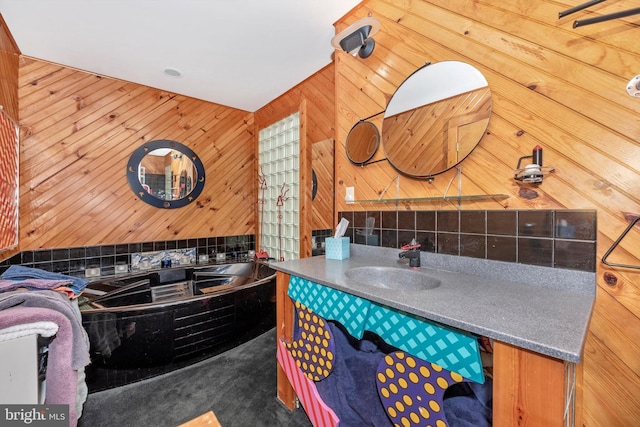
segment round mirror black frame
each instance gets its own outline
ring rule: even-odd
[[[182,144],[172,140],[155,140],[144,144],[135,150],[128,161],[127,168],[127,179],[132,190],[140,199],[146,203],[156,207],[170,209],[183,207],[195,200],[203,190],[205,181],[205,172],[203,163],[197,155],[189,148]],[[180,152],[188,157],[192,161],[197,173],[197,178],[193,190],[183,198],[175,200],[164,200],[156,197],[148,193],[143,187],[138,177],[138,170],[144,156],[157,149],[164,149],[162,148],[175,150]]]
[[[380,145],[380,133],[376,125],[366,120],[361,120],[351,128],[346,140],[345,147],[347,158],[354,164],[362,166],[374,157]],[[363,152],[361,153],[357,153],[358,150]],[[366,134],[367,130],[370,134]],[[361,154],[359,157],[356,155]]]
[[[476,147],[484,135],[491,115],[491,91],[487,81],[480,71],[470,64],[458,61],[441,61],[433,64],[429,63],[413,72],[396,90],[387,104],[381,128],[382,144],[388,162],[400,173],[411,178],[432,180],[434,176],[447,171],[461,163]],[[445,135],[445,150],[439,142],[435,146],[438,151],[446,153],[447,141],[454,148],[457,157],[437,168],[416,171],[415,164],[423,168],[431,165],[431,157],[425,158],[420,155],[418,148],[422,150],[433,145],[427,135],[433,137]],[[452,129],[443,128],[445,132],[435,132],[439,129],[434,123],[442,122],[441,126],[456,124],[456,116],[449,116],[460,110],[459,118],[469,118],[468,122],[461,120],[456,126],[468,126],[475,123],[481,124],[474,132],[474,137],[468,139],[464,147],[459,138],[446,138]],[[440,110],[422,111],[430,121],[430,126],[424,126],[417,119],[421,118],[420,110],[431,106],[441,106]],[[442,79],[437,79],[431,74],[436,72],[445,79],[455,84],[443,84]],[[409,163],[398,161],[400,155],[402,159],[406,158],[407,149],[412,153]],[[405,146],[409,139],[417,142],[412,149]],[[456,102],[457,108],[444,104]],[[400,117],[396,125],[393,121]],[[395,131],[402,130],[402,135]]]
[[[312,201],[316,199],[318,188],[318,183],[317,176],[315,170],[312,169]]]

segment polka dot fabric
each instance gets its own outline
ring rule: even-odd
[[[395,426],[409,427],[414,426],[429,427],[446,427],[447,423],[443,408],[443,399],[445,391],[449,386],[466,380],[458,374],[449,371],[439,366],[414,357],[404,352],[399,351],[387,355],[378,365],[376,381],[379,395],[385,410]]]
[[[295,312],[297,326],[296,335],[292,343],[285,343],[288,351],[295,361],[299,369],[310,379],[314,381],[319,381],[325,378],[331,373],[335,359],[335,344],[331,332],[324,319],[299,302],[295,302],[296,314]]]

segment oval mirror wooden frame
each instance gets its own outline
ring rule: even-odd
[[[195,200],[201,193],[204,187],[205,181],[205,171],[203,163],[197,155],[188,147],[178,142],[171,140],[155,140],[144,144],[135,150],[128,161],[126,174],[129,184],[132,190],[142,201],[155,207],[168,209],[179,208],[187,205]],[[144,157],[153,151],[160,149],[168,149],[178,151],[192,162],[196,172],[193,188],[186,196],[175,200],[165,200],[154,196],[145,189],[139,178],[139,168]]]

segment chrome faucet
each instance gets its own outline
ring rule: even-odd
[[[421,245],[419,244],[408,244],[410,245],[405,245],[400,248],[404,250],[399,253],[399,259],[409,259],[409,268],[420,268],[420,257],[421,253],[420,249]]]

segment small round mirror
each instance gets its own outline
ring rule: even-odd
[[[203,164],[195,153],[187,147],[175,141],[167,140],[155,140],[141,146],[132,154],[127,167],[127,175],[130,186],[135,194],[142,200],[151,205],[164,208],[176,208],[184,206],[194,200],[201,192],[204,186],[205,177]]]
[[[354,125],[347,136],[346,145],[346,153],[349,160],[355,164],[362,165],[369,161],[374,155],[379,147],[380,139],[380,134],[377,128],[373,123],[366,121],[360,121]]]
[[[317,194],[318,188],[318,182],[316,173],[314,169],[312,169],[312,201],[315,200]]]

